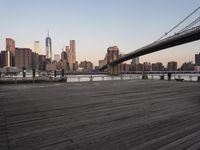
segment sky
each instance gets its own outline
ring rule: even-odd
[[[163,35],[198,7],[200,6],[200,0],[0,0],[0,50],[5,50],[5,38],[9,37],[14,39],[16,43],[16,47],[34,48],[34,41],[40,41],[41,53],[45,55],[45,40],[48,30],[49,29],[52,40],[53,54],[60,54],[63,48],[67,45],[69,45],[69,40],[76,40],[76,51],[78,62],[86,60],[91,61],[97,66],[99,60],[104,58],[108,47],[115,45],[119,47],[121,54],[126,54],[153,42]],[[153,63],[158,62],[162,62],[166,65],[168,61],[178,61],[179,67],[183,62],[194,61],[194,55],[200,52],[200,41],[196,41],[191,43],[160,51],[140,57],[140,62],[148,61]],[[200,16],[200,9],[184,24],[175,31],[171,32],[173,34]]]

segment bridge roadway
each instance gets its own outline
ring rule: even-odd
[[[94,150],[138,150],[142,149],[147,150],[165,150],[169,149],[180,150],[184,149],[193,150],[200,148],[200,84],[197,82],[183,82],[150,80],[133,80],[131,81],[107,81],[101,82],[46,84],[6,85],[0,86],[0,150]]]

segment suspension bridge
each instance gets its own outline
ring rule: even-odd
[[[107,68],[113,70],[111,71],[107,71],[114,74],[118,74],[118,69],[116,69],[116,65],[131,59],[134,58],[148,54],[162,50],[176,46],[199,40],[200,38],[200,25],[197,24],[200,22],[200,16],[198,17],[193,21],[184,27],[179,31],[173,35],[168,37],[166,37],[167,35],[173,31],[182,24],[200,9],[200,7],[199,7],[196,9],[185,18],[179,23],[177,25],[167,32],[157,40],[154,42],[150,44],[131,52],[119,58],[108,63],[100,68],[100,71],[104,70]]]

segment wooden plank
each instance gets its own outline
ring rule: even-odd
[[[5,85],[0,87],[0,104],[0,132],[1,130],[0,139],[1,149],[17,150],[26,149],[26,150],[33,149],[89,149],[146,149],[150,150],[157,149],[169,149],[200,148],[200,114],[199,103],[200,95],[199,88],[200,84],[196,82],[187,82],[140,80],[134,80],[132,81],[112,81],[84,83],[40,84],[15,85],[9,86]]]

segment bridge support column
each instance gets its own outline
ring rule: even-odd
[[[119,75],[119,69],[118,65],[113,65],[115,66],[111,65],[108,65],[108,75]]]
[[[114,47],[109,47],[107,50],[107,58],[108,70],[107,68],[108,75],[119,75],[119,69],[118,64],[111,64],[111,63],[119,58],[119,50],[117,46],[112,46]]]

